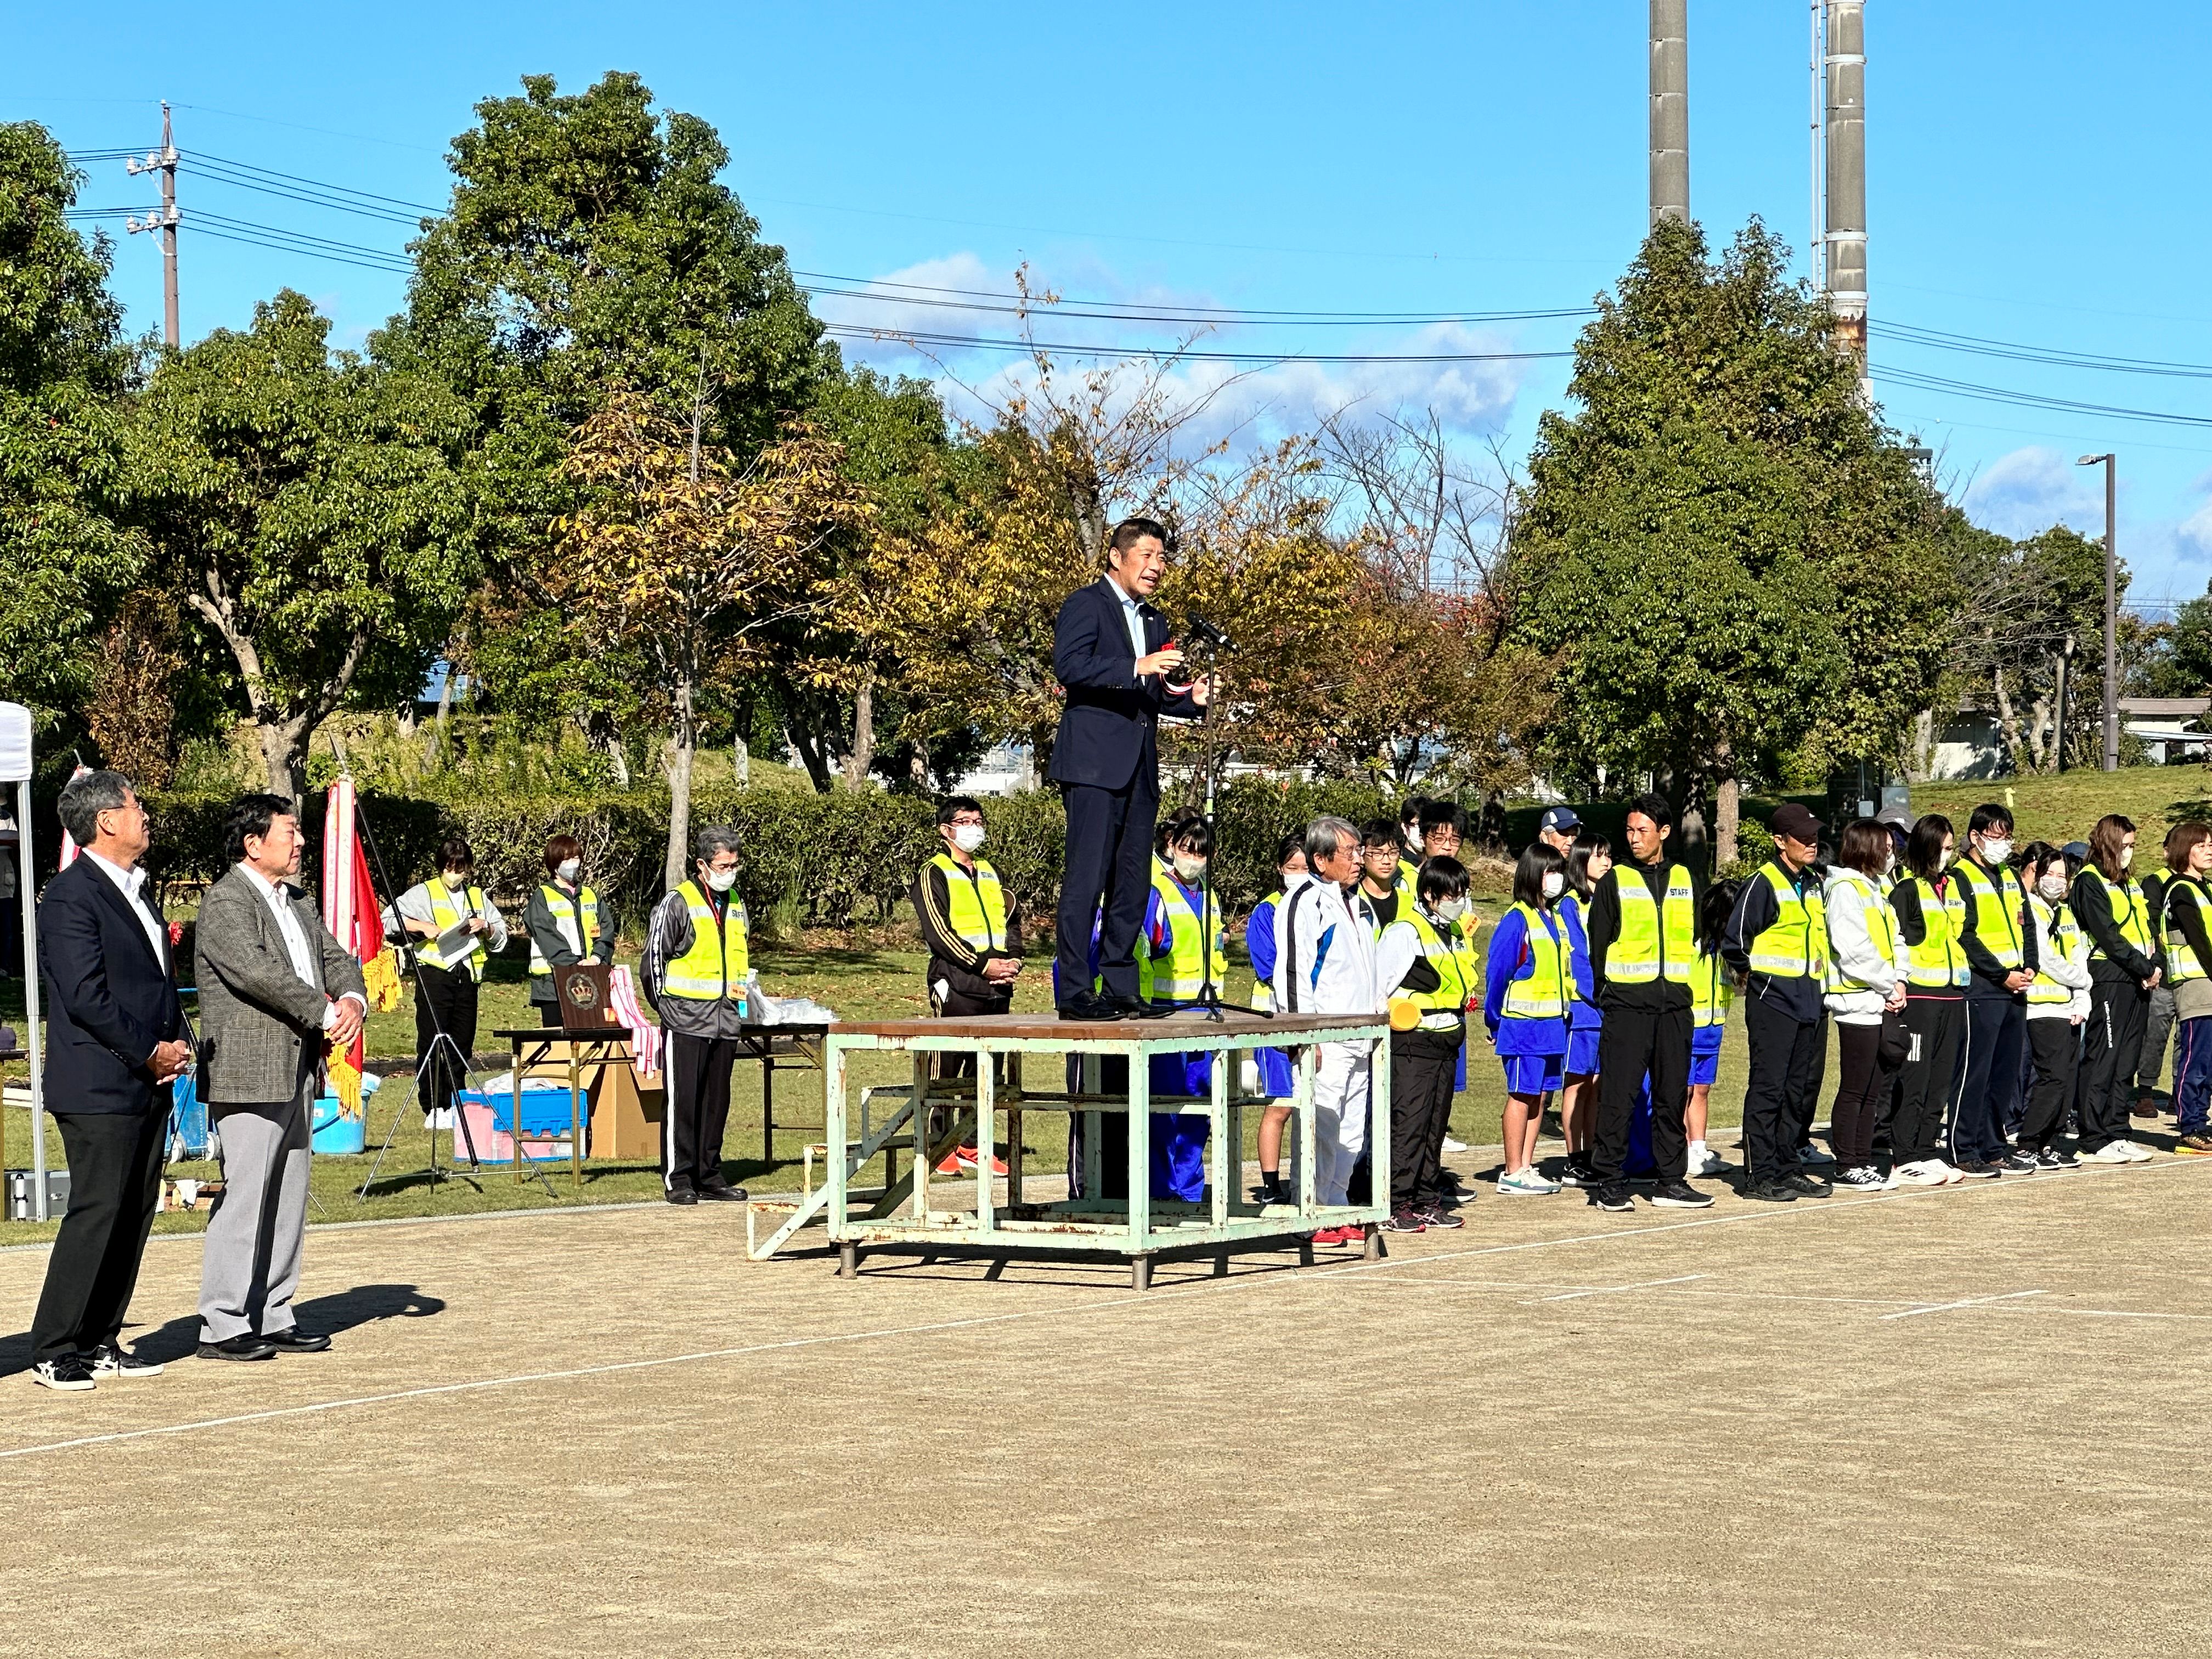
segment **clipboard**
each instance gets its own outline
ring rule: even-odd
[[[470,922],[477,919],[472,915],[462,920],[437,936],[434,945],[448,968],[459,966],[473,952],[482,948],[481,936],[470,931]]]

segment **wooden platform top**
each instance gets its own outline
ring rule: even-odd
[[[1033,1042],[1172,1042],[1176,1047],[1195,1049],[1225,1034],[1241,1036],[1260,1034],[1289,1040],[1301,1034],[1370,1026],[1379,1035],[1387,1030],[1387,1016],[1279,1014],[1271,1019],[1244,1010],[1225,1009],[1219,1022],[1195,1013],[1179,1013],[1159,1018],[1097,1022],[1063,1020],[1052,1014],[1013,1012],[984,1016],[914,1018],[840,1024],[832,1033],[899,1039],[920,1037],[971,1037]]]

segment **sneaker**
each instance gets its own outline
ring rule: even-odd
[[[1656,1208],[1709,1208],[1715,1203],[1711,1196],[1688,1185],[1686,1180],[1659,1182],[1653,1193],[1651,1200]]]
[[[1801,1166],[1832,1165],[1837,1161],[1832,1153],[1808,1141],[1797,1150],[1797,1161]]]
[[[39,1386],[61,1391],[89,1391],[97,1387],[93,1372],[82,1356],[70,1354],[52,1361],[40,1362],[32,1368],[32,1380]]]
[[[1418,1234],[1426,1231],[1427,1224],[1425,1217],[1419,1212],[1410,1209],[1394,1212],[1383,1225],[1389,1232]]]
[[[1341,1226],[1328,1226],[1316,1231],[1311,1237],[1310,1242],[1316,1246],[1338,1246],[1343,1244],[1348,1230]]]
[[[1771,1180],[1747,1184],[1740,1195],[1747,1200],[1765,1202],[1794,1202],[1799,1195],[1795,1188],[1781,1182]]]
[[[1499,1175],[1495,1188],[1501,1196],[1553,1195],[1562,1190],[1559,1183],[1545,1178],[1533,1165],[1522,1170]]]
[[[1710,1177],[1724,1174],[1730,1168],[1720,1156],[1708,1146],[1692,1153],[1688,1161],[1687,1173],[1690,1176]]]
[[[2077,1170],[2081,1166],[2081,1160],[2073,1151],[2054,1146],[2043,1148],[2035,1154],[2038,1170],[2045,1172]]]
[[[1779,1183],[1803,1196],[1826,1198],[1832,1194],[1832,1184],[1824,1178],[1809,1175],[1801,1170],[1779,1178]]]
[[[1945,1167],[1935,1160],[1916,1160],[1895,1165],[1885,1184],[1886,1188],[1895,1188],[1908,1187],[1938,1187],[1947,1184],[1949,1178]]]
[[[1633,1193],[1628,1183],[1619,1178],[1596,1185],[1592,1190],[1592,1200],[1600,1209],[1612,1212],[1627,1212],[1634,1210]]]
[[[2004,1173],[2012,1174],[2033,1173],[2040,1167],[2033,1152],[2014,1148],[1995,1161],[1996,1167]]]
[[[2140,1143],[2130,1140],[2120,1143],[2125,1150],[2131,1162],[2147,1162],[2154,1160],[2156,1154],[2153,1149]]]
[[[1834,1186],[1859,1190],[1879,1190],[1886,1185],[1885,1178],[1878,1169],[1869,1164],[1842,1170],[1832,1178]]]
[[[2135,1161],[2129,1150],[2130,1142],[2114,1140],[2097,1149],[2084,1152],[2081,1154],[2081,1161],[2111,1164],[2126,1164]]]
[[[1578,1188],[1598,1185],[1590,1161],[1590,1155],[1584,1151],[1568,1154],[1558,1180],[1560,1186]]]
[[[2196,1156],[2212,1155],[2212,1134],[2203,1131],[2195,1131],[2179,1135],[2172,1151],[2178,1156]]]
[[[87,1358],[88,1367],[94,1378],[141,1378],[159,1376],[165,1370],[162,1364],[142,1359],[115,1344],[103,1344],[94,1348]]]
[[[1442,1143],[1442,1150],[1446,1152],[1462,1152],[1469,1150],[1468,1145],[1457,1139],[1448,1133],[1443,1138]]]
[[[1429,1228],[1435,1230],[1459,1230],[1465,1226],[1464,1220],[1455,1212],[1437,1207],[1422,1211],[1422,1217]]]
[[[1961,1176],[1974,1179],[1994,1179],[2001,1177],[2003,1171],[1997,1164],[1978,1158],[1959,1159],[1954,1166]]]

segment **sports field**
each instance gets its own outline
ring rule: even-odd
[[[43,1252],[0,1254],[0,1294],[16,1312],[0,1463],[10,1525],[0,1650],[290,1654],[1425,1654],[2201,1655],[2212,1615],[2201,1549],[2211,1480],[2193,1447],[2212,1373],[2203,1243],[2212,1160],[2151,1164],[1768,1207],[1723,1198],[1714,1211],[1604,1216],[1575,1200],[1474,1200],[1465,1231],[1392,1240],[1389,1260],[1292,1268],[1289,1253],[1163,1267],[1151,1293],[1131,1293],[1124,1267],[870,1259],[849,1284],[820,1255],[748,1264],[739,1209],[643,1207],[319,1230],[310,1236],[303,1318],[337,1334],[331,1352],[243,1365],[190,1359],[199,1244],[157,1239],[140,1287],[141,1352],[176,1361],[164,1376],[55,1396],[21,1376]]]

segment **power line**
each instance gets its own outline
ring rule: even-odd
[[[2134,409],[2039,395],[1956,381],[1909,370],[1887,368],[1875,371],[1876,379],[1909,386],[2017,405],[2101,416],[2112,418],[2198,428],[2212,428],[2212,417]]]
[[[2063,367],[2179,378],[2212,379],[2212,366],[2083,353],[2063,349],[1992,340],[1893,323],[1878,322],[1874,325],[1875,332],[1899,342],[1976,355]]]
[[[1133,348],[963,336],[908,331],[877,331],[854,325],[832,324],[825,325],[825,332],[836,337],[950,349],[1003,350],[1023,354],[1045,350],[1077,357],[1127,359],[1171,357],[1181,360],[1265,364],[1298,363],[1344,364],[1365,363],[1429,363],[1528,361],[1571,356],[1569,351],[1376,354],[1324,354]]]

